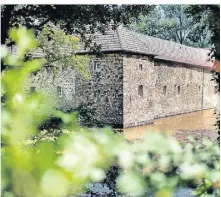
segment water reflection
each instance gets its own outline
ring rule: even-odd
[[[175,134],[178,131],[186,132],[188,133],[193,130],[195,131],[200,130],[215,130],[215,126],[214,125],[216,121],[216,118],[214,114],[213,115],[214,111],[213,109],[208,109],[210,110],[204,110],[196,112],[168,117],[155,120],[153,124],[146,125],[124,129],[124,134],[126,138],[130,140],[137,139],[142,139],[147,131],[152,131],[165,132],[171,135]]]

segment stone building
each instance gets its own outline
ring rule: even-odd
[[[157,118],[173,115],[192,112],[204,109],[214,108],[218,101],[211,72],[212,62],[208,61],[208,55],[209,51],[205,49],[195,48],[145,35],[139,34],[120,27],[116,30],[108,30],[105,35],[95,34],[94,42],[101,46],[102,58],[97,58],[91,54],[90,69],[91,79],[83,79],[76,70],[69,68],[60,70],[54,79],[50,71],[43,71],[32,77],[31,90],[43,88],[56,93],[59,100],[59,107],[64,110],[73,109],[84,104],[89,109],[93,109],[95,114],[94,117],[103,124],[114,125],[121,128],[134,126],[152,123]],[[90,54],[89,50],[81,50],[78,54]]]

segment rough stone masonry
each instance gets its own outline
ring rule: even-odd
[[[91,75],[89,79],[84,79],[74,68],[60,69],[54,78],[50,69],[39,72],[31,77],[31,90],[45,89],[54,93],[58,99],[59,107],[64,110],[74,109],[83,105],[89,109],[94,111],[94,118],[104,124],[110,125],[122,128],[152,123],[156,118],[191,112],[204,109],[214,108],[218,102],[218,96],[215,89],[211,71],[212,66],[212,62],[207,60],[209,51],[206,49],[195,48],[133,32],[121,27],[116,30],[108,30],[105,35],[97,34],[94,41],[101,46],[101,52],[104,54],[102,58],[98,58],[92,55],[89,67]],[[79,50],[79,55],[87,54],[91,51],[87,50]]]

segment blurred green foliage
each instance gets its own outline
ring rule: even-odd
[[[3,47],[2,60],[11,62],[10,67],[2,73],[2,95],[6,98],[2,106],[2,197],[12,196],[27,197],[61,197],[66,196],[71,193],[77,193],[81,192],[86,183],[99,182],[105,179],[105,171],[112,165],[118,164],[123,170],[117,179],[118,191],[133,196],[142,196],[148,191],[152,192],[158,197],[170,197],[177,186],[191,183],[196,189],[194,195],[201,196],[219,196],[219,146],[206,139],[200,144],[190,137],[189,143],[182,146],[174,139],[157,132],[148,133],[143,141],[139,142],[129,143],[119,134],[114,133],[111,129],[107,128],[97,129],[98,128],[91,129],[79,126],[76,120],[76,113],[67,114],[55,109],[54,104],[44,92],[28,93],[22,88],[30,73],[34,72],[41,68],[42,64],[48,62],[44,59],[32,59],[25,62],[24,55],[38,45],[31,30],[20,27],[21,28],[9,30],[9,37],[17,43],[17,56],[13,55],[8,52],[7,48]],[[46,130],[40,131],[37,127],[52,116],[62,119],[60,126],[60,135],[45,139]],[[32,138],[33,134],[39,136],[38,138]]]

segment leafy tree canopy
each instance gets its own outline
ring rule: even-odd
[[[192,16],[196,21],[200,21],[202,18],[202,16],[207,15],[206,20],[212,33],[211,40],[213,44],[213,51],[212,51],[214,58],[215,56],[216,61],[214,65],[214,72],[213,70],[214,77],[213,79],[216,83],[216,88],[219,93],[220,91],[220,5],[191,5],[187,7],[186,12],[188,16]],[[217,117],[217,122],[216,124],[218,132],[218,143],[220,143],[220,116],[219,111],[216,111]]]
[[[189,5],[157,5],[150,13],[146,15],[142,14],[139,19],[132,23],[130,27],[135,30],[142,33],[164,39],[169,40],[175,41],[175,42],[191,46],[206,48],[211,47],[211,40],[212,32],[209,27],[208,23],[206,23],[207,15],[203,14],[200,20],[195,20],[192,16],[188,16],[185,11]]]
[[[188,16],[189,17],[193,17],[193,19],[197,22],[201,21],[204,16],[206,16],[205,21],[208,25],[209,28],[212,33],[211,37],[211,41],[214,46],[215,52],[214,50],[214,55],[216,60],[220,60],[220,6],[218,5],[191,5],[187,7],[185,11]]]
[[[2,32],[1,37],[1,42],[4,43],[7,37],[7,33],[10,27],[20,24],[24,25],[28,28],[32,28],[36,30],[41,30],[45,24],[50,22],[56,24],[60,24],[61,28],[71,34],[76,33],[83,37],[86,33],[93,33],[97,31],[104,32],[108,25],[111,23],[115,26],[120,23],[124,24],[128,24],[133,17],[137,17],[140,13],[147,14],[155,6],[151,5],[67,5],[3,5],[1,11],[1,19],[2,23],[1,28]]]

